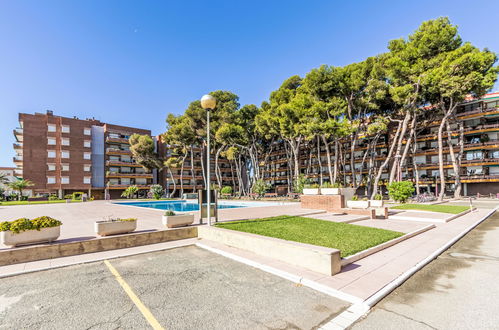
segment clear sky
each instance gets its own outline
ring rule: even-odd
[[[200,1],[178,0],[174,1],[74,0],[0,0],[0,162],[0,166],[12,166],[14,136],[11,130],[17,126],[17,112],[35,113],[51,109],[57,115],[83,118],[92,117],[110,123],[151,129],[154,135],[164,132],[166,113],[182,113],[189,102],[212,90],[230,90],[239,95],[241,104],[253,103],[258,105],[289,76],[296,74],[303,75],[322,64],[345,65],[385,51],[388,40],[406,36],[417,28],[422,21],[446,15],[458,26],[462,38],[479,47],[499,52],[499,22],[496,1],[427,0],[409,1],[363,1],[305,0]]]

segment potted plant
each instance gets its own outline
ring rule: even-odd
[[[324,182],[326,183],[323,183],[320,189],[320,191],[322,195],[339,195],[340,193],[340,184],[336,183],[332,184],[328,182]]]
[[[361,200],[360,201],[357,195],[355,195],[350,199],[352,200],[347,201],[347,207],[350,208],[365,209],[369,208],[370,204],[369,200],[365,199]]]
[[[319,195],[320,193],[320,189],[318,184],[308,184],[304,186],[303,190],[303,194],[306,195]]]
[[[110,218],[100,221],[96,221],[94,224],[94,228],[96,233],[101,236],[105,236],[117,234],[123,234],[132,232],[136,230],[137,224],[137,218],[127,218],[123,219],[119,218]]]
[[[377,194],[374,196],[374,200],[370,200],[370,206],[373,207],[383,207],[384,204],[383,197],[381,194]]]
[[[12,221],[7,221],[0,223],[1,241],[4,245],[14,247],[20,245],[30,244],[55,241],[60,235],[60,228],[62,222],[47,216],[42,216],[31,220],[27,218],[22,218]]]
[[[176,215],[174,211],[169,210],[168,209],[162,217],[162,222],[166,227],[171,228],[186,226],[192,224],[194,221],[194,214],[187,214],[189,213],[181,214]]]

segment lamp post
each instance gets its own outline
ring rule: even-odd
[[[211,227],[211,203],[210,188],[211,184],[210,163],[210,111],[216,108],[216,99],[212,96],[206,93],[201,99],[201,107],[206,110],[207,114],[207,157],[206,155],[207,167],[206,187],[207,195],[207,224]],[[202,221],[202,214],[201,216],[201,223]]]

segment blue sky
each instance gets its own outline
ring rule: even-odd
[[[345,65],[385,51],[388,40],[406,36],[417,28],[422,21],[446,15],[458,26],[462,37],[477,46],[499,52],[499,22],[496,9],[497,1],[424,0],[416,1],[326,1],[322,0],[296,1],[165,1],[82,0],[44,1],[2,0],[0,6],[0,166],[13,166],[12,129],[17,126],[17,112],[43,112],[48,109],[61,116],[94,117],[105,122],[151,129],[155,135],[164,132],[166,113],[182,113],[189,103],[210,91],[219,89],[230,90],[239,95],[241,104],[253,103],[258,105],[289,76],[296,74],[303,75],[322,64]]]

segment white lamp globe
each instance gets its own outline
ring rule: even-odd
[[[201,101],[201,107],[204,109],[214,109],[216,106],[216,99],[212,96],[208,94],[202,97],[200,101]]]

